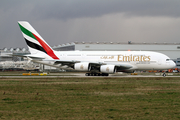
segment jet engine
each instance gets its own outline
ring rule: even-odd
[[[75,63],[74,65],[74,69],[80,71],[90,71],[91,69],[91,68],[90,64],[86,62],[81,62],[83,63]]]
[[[107,73],[112,74],[116,72],[116,66],[114,65],[102,65],[100,68],[100,72],[105,73]]]

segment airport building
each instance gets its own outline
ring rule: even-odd
[[[126,42],[128,43],[114,42],[75,42],[58,45],[53,47],[54,50],[61,51],[75,51],[79,50],[80,51],[113,51],[153,51],[162,53],[168,56],[176,62],[177,68],[180,68],[180,43],[144,43],[146,42],[140,43],[134,43],[130,41]],[[10,54],[14,54],[13,53],[22,55],[25,54],[29,54],[29,52],[27,48],[2,48],[4,49],[0,49],[0,62],[11,61],[15,62],[19,61],[23,61],[27,62],[28,61],[20,57],[10,56]],[[43,68],[48,69],[56,69],[54,68],[50,68],[47,66],[43,66]],[[36,65],[39,66],[41,65]],[[41,68],[40,66],[39,69]],[[1,68],[1,64],[0,66]]]
[[[6,48],[2,48],[4,49],[0,49],[0,62],[11,61],[15,61],[13,62],[20,61],[24,61],[24,59],[20,57],[14,56],[10,56],[13,54],[17,54],[21,55],[25,54],[29,54],[29,50],[26,48],[8,48],[10,49]]]
[[[33,62],[28,62],[27,59],[21,58],[23,57],[12,56],[12,54],[16,54],[20,55],[29,54],[29,50],[26,48],[2,48],[4,49],[0,49],[0,69],[1,71],[10,70],[35,70],[39,69],[39,65],[37,64],[31,63]]]

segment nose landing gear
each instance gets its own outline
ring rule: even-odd
[[[165,77],[166,77],[166,73],[163,73],[162,76]]]

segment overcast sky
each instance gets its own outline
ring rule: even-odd
[[[152,43],[154,42],[161,43],[165,42],[170,43],[180,43],[180,0],[28,0],[0,0],[0,49],[7,47],[7,48],[14,47],[26,47],[26,44],[20,31],[17,21],[28,21],[38,32],[46,41],[51,46],[65,43],[78,41],[79,42],[91,42],[126,42],[131,41],[135,43],[144,42],[148,42]]]

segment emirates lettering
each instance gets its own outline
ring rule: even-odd
[[[132,54],[128,56],[124,55],[118,55],[118,61],[150,61],[151,60],[150,56],[140,55],[132,55]]]

